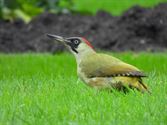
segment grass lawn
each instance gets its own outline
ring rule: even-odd
[[[113,93],[104,92],[99,92],[84,85],[81,81],[77,82],[76,69],[76,65],[73,56],[67,53],[58,55],[44,54],[16,54],[10,55],[0,54],[0,125],[69,125],[126,125],[163,125],[167,124],[167,53],[143,53],[135,54],[131,53],[113,54],[116,56],[125,61],[137,66],[150,75],[145,81],[149,86],[150,90],[152,91],[152,95],[146,94],[142,94],[136,91],[133,91],[125,95],[125,94],[114,91]]]
[[[137,5],[144,7],[152,7],[158,4],[163,2],[167,2],[167,0],[73,0],[74,7],[73,8],[73,9],[78,11],[81,12],[85,13],[87,12],[94,13],[94,14],[99,10],[104,10],[113,14],[114,15],[119,15],[123,12],[127,10],[131,7]],[[61,0],[61,5],[67,7],[71,6],[69,5],[64,1],[66,0],[62,1]]]

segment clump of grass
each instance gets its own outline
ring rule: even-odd
[[[65,53],[60,55],[40,54],[15,54],[9,55],[1,54],[0,57],[0,124],[4,125],[7,124],[41,124],[39,125],[46,124],[85,124],[103,124],[107,125],[112,124],[117,124],[121,125],[128,124],[140,124],[155,125],[160,124],[165,125],[167,122],[167,79],[166,75],[167,69],[167,58],[166,53],[159,53],[155,54],[143,53],[135,54],[131,53],[117,54],[113,54],[117,57],[144,70],[150,76],[145,80],[152,92],[152,95],[146,94],[142,94],[136,91],[132,91],[126,95],[115,91],[112,93],[104,92],[98,92],[95,90],[88,87],[81,81],[77,82],[78,78],[77,79],[75,59],[70,54]]]

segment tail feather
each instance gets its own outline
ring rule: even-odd
[[[147,84],[144,84],[141,78],[137,77],[115,77],[117,81],[121,82],[123,85],[124,86],[128,86],[133,89],[135,88],[136,89],[142,92],[146,92],[151,93],[146,85]]]
[[[144,89],[144,93],[146,91],[151,94],[151,93],[147,86],[146,87],[146,83],[145,85],[142,81],[139,80],[139,84],[142,85],[143,90],[142,88],[143,91]]]

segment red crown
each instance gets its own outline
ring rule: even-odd
[[[93,49],[93,47],[89,41],[83,37],[82,36],[83,41],[90,47]]]

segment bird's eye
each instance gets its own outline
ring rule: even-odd
[[[74,40],[74,44],[78,44],[79,42],[79,40]]]

